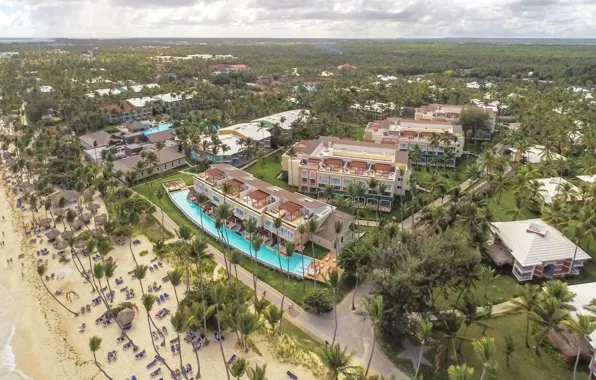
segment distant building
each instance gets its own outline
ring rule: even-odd
[[[342,70],[349,71],[355,71],[356,69],[356,67],[351,65],[347,63],[346,63],[337,67],[338,72],[339,71],[344,71]]]
[[[398,150],[408,152],[411,159],[412,151],[420,148],[421,156],[418,161],[410,160],[412,164],[427,165],[425,164],[451,167],[455,167],[456,159],[462,156],[465,142],[465,138],[461,126],[451,121],[439,121],[390,118],[369,123],[365,130],[365,139],[378,143],[397,145]]]
[[[286,111],[271,115],[261,118],[253,120],[252,122],[258,123],[262,122],[266,124],[267,127],[272,127],[277,124],[285,131],[289,131],[291,127],[294,122],[299,121],[306,116],[310,115],[310,111],[303,109],[294,110]]]
[[[429,105],[416,108],[414,118],[417,120],[444,121],[451,121],[459,123],[461,113],[468,107],[475,107],[487,114],[488,118],[487,124],[483,126],[479,125],[471,138],[489,140],[494,132],[496,112],[490,107],[471,105],[456,105],[434,104]]]
[[[569,291],[575,294],[573,301],[573,305],[576,309],[571,314],[571,318],[577,319],[577,314],[590,315],[596,318],[596,313],[589,312],[584,308],[592,303],[596,298],[596,282],[573,285],[568,286]],[[596,331],[594,331],[586,337],[592,351],[589,369],[591,377],[596,375]]]
[[[209,70],[211,70],[214,74],[238,72],[248,68],[248,66],[244,64],[215,64],[217,65],[213,65],[209,66]]]
[[[84,135],[79,137],[79,141],[84,149],[88,149],[97,148],[109,145],[111,140],[111,135],[104,131],[100,130],[89,134]]]
[[[111,124],[119,124],[124,123],[128,121],[135,120],[141,118],[141,117],[131,105],[128,101],[123,101],[118,104],[109,104],[103,107],[104,112],[104,116],[107,122]]]
[[[286,152],[282,157],[282,171],[287,174],[288,184],[297,188],[302,192],[323,195],[323,190],[326,185],[331,185],[336,193],[343,197],[348,197],[347,191],[349,184],[360,183],[367,184],[369,180],[374,179],[387,186],[381,195],[374,190],[368,190],[362,199],[355,199],[378,205],[385,211],[390,211],[393,205],[394,195],[404,195],[409,187],[409,181],[411,169],[408,163],[408,152],[403,152],[395,145],[367,142],[342,140],[336,137],[319,137],[318,139],[301,141],[294,146],[297,152],[295,157],[289,157]]]
[[[224,163],[232,165],[239,166],[245,163],[253,157],[246,155],[246,147],[242,142],[249,138],[264,149],[268,151],[271,147],[271,134],[267,128],[263,128],[260,123],[247,123],[239,124],[224,128],[218,129],[218,137],[224,147],[228,148],[224,151],[221,147],[215,155],[212,153],[206,156],[211,161],[217,163]],[[194,155],[195,159],[199,158],[196,152]],[[210,138],[205,137],[204,140],[210,141]]]
[[[155,150],[155,153],[158,158],[158,164],[155,168],[153,175],[155,175],[169,171],[181,166],[187,165],[184,154],[170,148],[164,148],[159,151]],[[141,155],[139,152],[138,154],[127,157],[113,162],[115,170],[120,170],[125,176],[125,174],[138,169],[138,164],[142,159]],[[138,170],[140,179],[148,177],[149,173],[146,169]]]
[[[149,118],[153,116],[153,105],[154,99],[151,97],[144,97],[140,98],[134,98],[126,99],[126,101],[134,110],[137,115],[143,120]]]
[[[351,106],[351,110],[352,109],[363,114],[365,118],[369,119],[377,120],[381,120],[386,118],[393,114],[395,110],[395,103],[383,103],[378,102],[364,105],[356,104]]]
[[[11,58],[19,55],[19,52],[0,52],[0,58]]]

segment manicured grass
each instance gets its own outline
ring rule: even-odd
[[[478,298],[481,304],[485,305],[489,303],[496,304],[504,302],[517,296],[517,282],[511,274],[509,269],[507,269],[500,274],[500,277],[496,280],[487,288],[485,298],[485,287],[483,283],[476,283],[475,286],[470,289],[470,293]],[[460,292],[449,292],[446,299],[442,294],[437,299],[436,306],[442,309],[452,309]]]
[[[143,184],[135,186],[135,191],[144,186],[152,188],[154,192],[160,186],[162,182],[179,178],[183,180],[186,185],[192,185],[194,181],[192,174],[183,173],[179,170],[175,172],[168,172],[161,176],[153,177],[148,181],[144,182],[140,182]]]
[[[352,136],[355,139],[359,141],[363,139],[365,135],[365,127],[358,127],[353,129]]]
[[[329,251],[328,249],[321,246],[317,244],[314,244],[314,251],[310,242],[308,243],[307,243],[303,252],[306,256],[313,257],[317,259],[322,259]]]
[[[493,215],[494,221],[513,221],[514,216],[511,212],[515,206],[515,197],[512,190],[507,190],[509,191],[502,192],[500,196],[500,203],[498,203],[499,199],[499,194],[495,194],[489,200],[489,208]],[[521,220],[530,219],[539,217],[539,215],[524,207],[516,219]]]
[[[324,349],[324,344],[320,341],[312,337],[306,333],[293,323],[288,318],[284,317],[282,329],[283,333],[293,338],[297,346],[305,350],[310,351],[315,353],[320,352]]]
[[[154,243],[161,239],[167,240],[172,237],[172,234],[164,228],[161,225],[153,216],[150,215],[136,225],[134,229],[135,235],[141,234],[146,236],[152,243]]]
[[[252,174],[256,177],[281,188],[290,190],[286,181],[277,179],[282,170],[281,165],[281,157],[282,153],[279,152],[264,159],[263,158],[263,162],[256,162],[245,170],[246,171]]]

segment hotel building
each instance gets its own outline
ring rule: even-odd
[[[479,139],[489,140],[494,132],[495,126],[495,109],[491,106],[484,106],[476,103],[473,105],[454,105],[432,104],[416,108],[414,118],[417,120],[440,121],[450,121],[455,123],[459,123],[460,115],[465,108],[468,107],[476,108],[484,111],[488,116],[488,120],[485,126],[479,125],[473,133],[472,138]]]
[[[337,237],[337,242],[342,246],[349,242],[353,237],[350,227],[352,220],[351,215],[335,210],[332,206],[301,194],[285,190],[263,181],[242,170],[227,164],[213,164],[206,172],[194,175],[194,189],[196,193],[205,195],[214,207],[225,203],[231,206],[234,218],[239,221],[251,219],[255,220],[258,226],[263,228],[264,237],[276,242],[277,231],[274,225],[274,219],[282,218],[282,225],[279,232],[281,246],[281,252],[284,252],[286,241],[292,241],[298,251],[302,251],[310,236],[306,233],[302,235],[298,232],[299,227],[312,219],[316,221],[319,228],[313,236],[313,242],[333,251],[336,238],[334,227],[335,221],[340,220],[344,222],[343,229]],[[224,196],[222,189],[223,183],[228,183],[232,188],[232,193]]]
[[[380,205],[385,211],[393,206],[394,195],[404,195],[408,189],[411,170],[408,164],[408,154],[399,150],[396,145],[367,142],[343,140],[336,137],[320,137],[316,140],[305,140],[296,144],[297,155],[290,158],[286,152],[282,157],[282,169],[288,176],[288,183],[298,188],[300,192],[306,193],[321,194],[325,185],[332,185],[336,193],[346,196],[346,190],[350,184],[359,182],[367,185],[372,178],[378,182],[386,185],[386,192],[377,195],[376,191],[368,190],[364,197],[369,204],[377,205],[380,201]]]
[[[456,124],[452,121],[439,121],[390,118],[384,120],[369,123],[365,131],[365,139],[377,143],[395,145],[400,151],[408,152],[411,159],[411,152],[419,147],[421,152],[421,158],[412,164],[430,164],[451,167],[455,167],[456,159],[462,156],[465,140],[461,125]]]

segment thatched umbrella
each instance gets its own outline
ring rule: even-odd
[[[74,247],[78,249],[85,247],[87,244],[88,243],[84,240],[79,240],[75,243]]]
[[[87,207],[88,210],[94,213],[98,211],[100,207],[101,206],[97,203],[91,203],[93,204],[89,204]]]
[[[73,229],[77,230],[81,229],[84,225],[84,221],[83,223],[82,221],[77,219],[70,224]]]
[[[90,222],[91,218],[92,217],[90,213],[86,212],[86,213],[81,214],[78,219],[78,220],[83,222],[86,223]]]
[[[60,235],[64,240],[68,240],[69,239],[74,235],[73,232],[67,230],[67,231],[62,232]]]
[[[60,241],[56,246],[56,249],[61,250],[65,249],[70,246],[68,242],[63,240],[64,241]]]
[[[101,229],[93,229],[93,231],[92,229],[90,233],[91,235],[91,236],[95,237],[99,236],[104,233],[103,232]]]
[[[64,210],[60,208],[53,210],[52,212],[55,217],[62,217],[64,214]]]
[[[105,223],[107,220],[107,215],[105,214],[101,214],[97,216],[96,215],[95,221],[96,223],[101,224]]]
[[[92,198],[95,192],[92,188],[87,188],[82,194],[84,198]]]
[[[56,239],[59,235],[60,237],[60,231],[56,229],[54,229],[45,234],[49,241]]]
[[[44,218],[39,221],[40,226],[45,227],[46,227],[50,226],[53,221],[51,218]]]
[[[129,308],[124,308],[126,309],[121,310],[116,317],[116,321],[122,326],[125,326],[130,324],[134,320],[135,314],[134,310],[133,310]]]

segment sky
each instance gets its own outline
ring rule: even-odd
[[[596,38],[596,0],[334,0],[70,0],[0,0],[0,37],[16,38],[21,37],[49,38],[56,37],[83,38],[170,37],[223,38],[420,38],[463,37]]]

